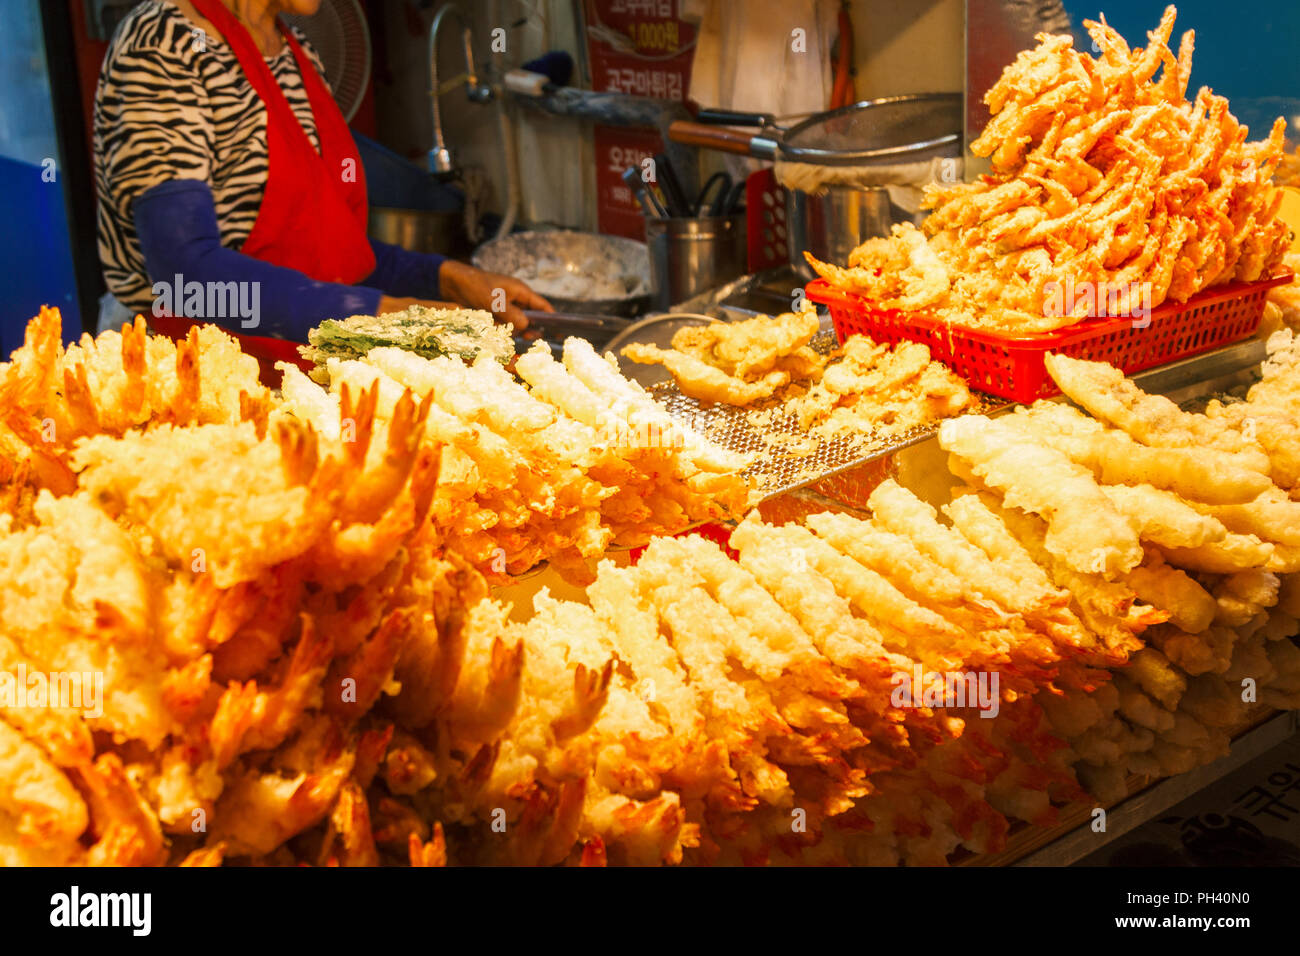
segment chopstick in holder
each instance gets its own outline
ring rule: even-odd
[[[654,158],[655,167],[658,181],[662,188],[665,199],[665,207],[672,217],[690,217],[692,213],[692,204],[685,194],[666,153],[659,153]]]

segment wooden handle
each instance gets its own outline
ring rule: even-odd
[[[678,143],[744,155],[752,155],[751,143],[755,136],[750,134],[688,121],[674,121],[668,128],[669,139]]]

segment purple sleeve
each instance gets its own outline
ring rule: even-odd
[[[277,337],[298,342],[307,342],[307,332],[325,319],[346,317],[357,314],[375,314],[382,294],[381,289],[315,281],[295,270],[273,265],[222,246],[214,202],[208,184],[194,180],[173,179],[148,189],[134,200],[132,212],[150,282],[164,282],[174,289],[178,275],[183,283],[239,283],[242,304],[256,303],[255,315],[245,320],[249,310],[233,315],[192,315],[188,309],[184,317],[202,319],[224,327],[235,333]],[[223,296],[214,296],[213,300],[224,305]]]
[[[371,239],[370,244],[376,257],[376,269],[362,284],[384,290],[388,295],[426,299],[440,299],[439,269],[447,257],[436,254],[426,254],[409,251],[400,247]]]

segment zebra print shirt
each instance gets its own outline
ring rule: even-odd
[[[266,110],[231,50],[220,36],[204,35],[178,8],[163,0],[146,0],[128,14],[114,35],[102,66],[96,93],[94,124],[95,175],[98,204],[98,249],[106,283],[113,295],[131,310],[148,311],[153,297],[133,219],[132,200],[152,187],[175,178],[205,182],[212,189],[222,244],[237,251],[251,232],[258,214],[268,174]],[[309,100],[291,50],[286,45],[277,56],[267,58],[267,64],[315,148],[320,146]],[[299,30],[293,33],[323,77],[320,61]]]

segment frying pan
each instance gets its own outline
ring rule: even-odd
[[[520,277],[551,302],[558,312],[588,315],[633,317],[645,311],[650,299],[650,259],[645,243],[618,237],[564,230],[520,232],[486,242],[477,249],[471,260],[475,268]],[[605,298],[601,290],[620,287],[616,295]],[[583,289],[583,277],[588,278],[591,291]]]

